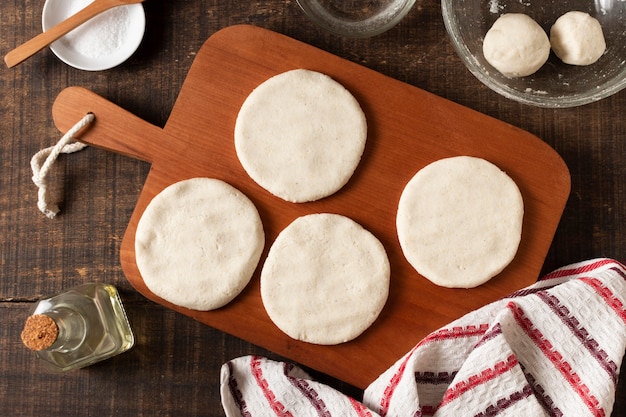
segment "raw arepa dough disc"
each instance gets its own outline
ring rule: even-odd
[[[385,249],[376,237],[351,219],[337,214],[319,213],[299,217],[280,233],[271,248],[261,273],[261,294],[263,303],[269,316],[279,329],[294,339],[316,344],[333,345],[354,339],[371,326],[385,305],[389,292],[390,266]]]
[[[521,194],[515,182],[495,165],[483,159],[466,156],[460,156],[438,160],[420,170],[407,184],[400,198],[396,222],[399,241],[406,259],[419,273],[437,285],[452,288],[472,288],[484,283],[502,271],[513,259],[520,243],[524,208]]]
[[[252,91],[243,104],[237,117],[234,134],[237,155],[243,167],[253,180],[269,192],[287,201],[294,202],[314,201],[333,194],[346,184],[356,169],[363,153],[367,135],[367,122],[359,104],[349,91],[325,74],[303,69],[298,69],[279,74],[267,80]]]
[[[192,178],[168,186],[151,201],[139,220],[135,238],[136,263],[146,285],[154,294],[176,305],[197,310],[212,310],[223,306],[236,297],[249,282],[260,258],[264,245],[264,231],[257,209],[245,195],[225,182],[209,178]]]

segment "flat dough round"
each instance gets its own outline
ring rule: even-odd
[[[261,273],[261,295],[266,311],[276,326],[289,336],[300,341],[325,345],[334,345],[354,339],[371,326],[385,305],[389,293],[390,266],[384,247],[374,235],[349,218],[335,214],[320,213],[299,217],[280,233],[271,248]]]
[[[257,209],[247,197],[235,188],[220,180],[207,178],[194,178],[169,185],[150,202],[139,221],[135,237],[135,251],[137,266],[148,289],[161,298],[176,305],[197,310],[212,310],[223,306],[236,297],[248,283],[259,261],[264,245],[264,231]]]
[[[501,16],[497,19],[484,37],[483,46],[483,53],[486,60],[495,68],[504,75],[508,77],[523,77],[535,73],[548,59],[550,52],[550,42],[546,33],[540,25],[527,15],[518,13],[509,13]]]
[[[279,74],[262,83],[247,97],[237,117],[234,134],[236,152],[243,167],[253,180],[269,192],[287,201],[294,202],[314,201],[333,194],[346,184],[359,164],[365,145],[367,134],[367,122],[359,104],[348,90],[328,76],[314,71],[299,69]]]
[[[515,182],[495,165],[483,159],[466,156],[438,160],[420,170],[407,184],[400,198],[396,222],[399,241],[406,259],[419,273],[437,285],[452,288],[472,288],[484,283],[502,271],[513,259],[520,243],[523,217],[523,202],[521,194]]]
[[[606,44],[601,26],[598,20],[583,12],[577,11],[571,11],[558,18],[552,27],[550,33],[550,40],[552,48],[556,55],[566,64],[586,66],[596,62],[603,54],[606,48]]]

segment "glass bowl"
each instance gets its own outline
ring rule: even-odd
[[[62,61],[75,68],[90,71],[98,71],[112,68],[124,62],[137,50],[144,36],[146,22],[144,9],[142,3],[137,3],[113,8],[93,18],[50,45],[50,49]],[[65,0],[46,0],[43,7],[42,18],[42,26],[44,31],[61,22],[91,2],[90,0],[75,0],[74,2]]]
[[[322,28],[336,35],[348,37],[361,38],[375,36],[388,30],[397,24],[413,7],[415,0],[333,0],[297,0],[298,4],[307,16]]]
[[[602,99],[616,93],[626,87],[626,0],[546,0],[542,1],[512,0],[442,0],[442,12],[445,25],[457,52],[468,69],[482,82],[490,88],[505,97],[526,104],[549,108],[555,108],[579,106]],[[607,47],[602,57],[596,63],[586,66],[578,66],[563,64],[551,50],[548,62],[533,75],[519,78],[508,78],[502,75],[485,60],[482,50],[484,36],[499,16],[506,13],[522,13],[531,17],[541,25],[548,35],[551,27],[559,16],[574,10],[582,11],[588,13],[599,21],[602,27]]]

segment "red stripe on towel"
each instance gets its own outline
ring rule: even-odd
[[[272,411],[279,417],[294,417],[291,413],[285,409],[284,405],[279,401],[277,399],[273,391],[271,390],[267,381],[264,377],[261,365],[262,359],[256,356],[251,358],[250,366],[251,368],[251,372],[268,403]]]
[[[506,358],[506,359],[495,364],[493,368],[489,368],[485,369],[478,374],[470,376],[467,380],[461,381],[455,384],[454,387],[448,389],[439,405],[439,408],[453,401],[465,393],[479,386],[495,379],[515,367],[518,363],[516,356],[512,354]]]
[[[561,374],[578,395],[582,401],[592,413],[596,417],[605,417],[605,412],[601,407],[597,398],[591,393],[589,389],[581,380],[578,374],[574,371],[569,363],[563,359],[563,357],[533,324],[527,317],[519,306],[512,302],[507,306],[512,312],[517,323],[520,327],[542,352],[553,365]]]

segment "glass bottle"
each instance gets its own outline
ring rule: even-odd
[[[34,351],[46,369],[53,372],[61,372],[84,367],[127,351],[134,345],[134,336],[116,288],[112,285],[99,283],[87,283],[54,296],[40,300],[32,309],[31,316],[27,319],[21,336],[24,344]]]

